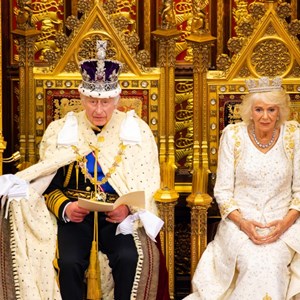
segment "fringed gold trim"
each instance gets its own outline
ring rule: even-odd
[[[140,242],[142,246],[144,255],[144,259],[143,264],[142,271],[139,282],[137,294],[137,299],[152,300],[157,300],[157,290],[159,278],[159,267],[160,263],[159,262],[160,258],[158,249],[154,242],[148,237],[143,227],[139,227],[138,230]]]
[[[137,222],[136,221],[133,233],[133,237],[137,250],[138,256],[138,260],[137,265],[136,272],[132,289],[131,296],[130,300],[134,300],[137,299],[137,295],[139,283],[141,278],[143,264],[144,262],[144,255],[140,239],[139,239]]]
[[[18,273],[16,261],[16,246],[14,232],[13,227],[12,214],[10,209],[9,211],[9,215],[10,233],[10,244],[12,263],[12,267],[14,283],[16,300],[22,300],[20,292],[20,287]]]

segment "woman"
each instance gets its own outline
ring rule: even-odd
[[[245,81],[250,93],[244,97],[240,112],[243,122],[229,125],[224,129],[220,142],[217,177],[214,193],[222,217],[215,238],[207,247],[199,262],[192,281],[194,293],[185,298],[186,300],[199,299],[208,299],[212,300],[223,299],[255,300],[269,299],[276,300],[291,299],[300,293],[300,223],[299,219],[300,203],[300,147],[299,124],[294,121],[288,121],[290,98],[281,87],[281,78],[270,80],[265,77],[259,79],[258,85],[253,79]]]

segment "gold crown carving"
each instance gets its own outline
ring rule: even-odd
[[[272,79],[271,79],[267,77],[262,77],[258,79],[249,79],[245,80],[246,85],[250,93],[259,93],[263,92],[280,91],[282,90],[282,80],[280,77],[276,77]]]

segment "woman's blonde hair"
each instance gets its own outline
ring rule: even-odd
[[[252,122],[252,109],[255,102],[259,100],[267,104],[277,105],[279,109],[279,118],[277,122],[277,126],[279,126],[283,123],[289,118],[290,110],[290,96],[283,90],[279,91],[275,91],[256,93],[250,93],[244,96],[242,103],[240,107],[240,115],[243,121],[248,125]]]

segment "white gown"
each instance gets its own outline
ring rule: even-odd
[[[214,240],[208,245],[200,260],[195,272],[192,283],[194,293],[185,298],[185,300],[199,299],[204,300],[222,300],[226,299],[235,300],[256,300],[270,299],[274,300],[295,299],[300,292],[300,223],[299,218],[275,243],[264,245],[255,245],[248,238],[246,234],[227,218],[228,214],[234,210],[239,209],[245,219],[251,219],[264,223],[283,218],[290,208],[300,210],[300,161],[299,128],[297,122],[288,122],[282,125],[280,135],[276,143],[270,151],[263,153],[256,148],[251,141],[245,123],[240,123],[227,126],[224,130],[220,143],[217,178],[214,193],[219,206],[222,219],[220,223]]]

